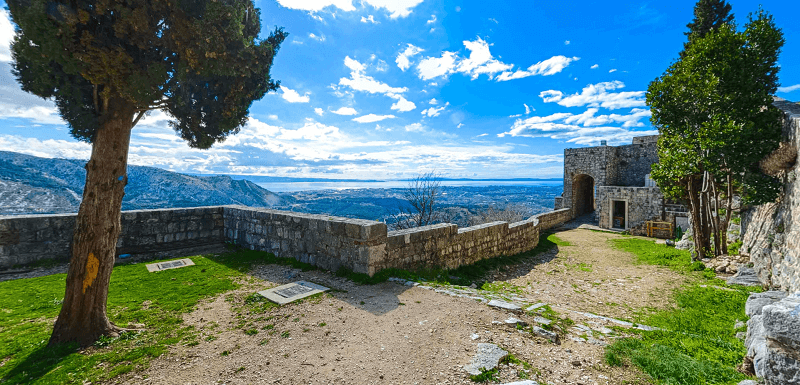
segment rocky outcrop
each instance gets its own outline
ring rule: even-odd
[[[750,317],[745,345],[747,348],[746,363],[752,363],[752,369],[756,376],[763,378],[765,385],[795,385],[800,384],[800,292],[790,295],[780,291],[768,291],[768,292],[752,294],[746,304],[746,314]]]
[[[780,199],[776,202],[757,206],[743,211],[741,225],[742,246],[740,250],[741,254],[749,256],[760,281],[769,286],[789,292],[800,292],[800,171],[796,163],[791,166],[784,164],[777,175],[785,181]],[[775,105],[783,111],[783,148],[800,148],[800,105],[782,100],[776,100]]]

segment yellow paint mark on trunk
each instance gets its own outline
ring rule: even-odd
[[[85,294],[86,289],[92,285],[96,278],[99,270],[99,260],[91,252],[87,259],[86,269],[86,273],[85,277],[83,281],[83,293]]]

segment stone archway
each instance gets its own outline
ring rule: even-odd
[[[574,216],[578,217],[595,211],[595,183],[594,178],[586,174],[579,174],[573,178],[572,189],[572,204],[574,208]]]

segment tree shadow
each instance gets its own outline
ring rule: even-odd
[[[62,361],[69,356],[78,352],[78,343],[69,343],[52,346],[43,346],[35,350],[21,361],[16,364],[0,381],[0,383],[15,383],[24,384],[36,382],[53,370],[58,368]]]

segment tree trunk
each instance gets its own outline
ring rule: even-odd
[[[76,222],[72,246],[72,254],[68,272],[64,301],[49,342],[50,345],[68,342],[76,342],[82,347],[92,345],[101,335],[114,335],[120,330],[108,320],[106,310],[109,282],[115,260],[116,245],[121,229],[121,204],[127,179],[127,160],[134,109],[133,104],[121,99],[110,99],[106,112],[93,141],[91,158],[86,166],[87,173],[84,191]]]
[[[689,205],[692,218],[693,238],[695,252],[694,259],[698,260],[705,257],[709,247],[708,237],[704,228],[704,215],[705,211],[702,205],[700,194],[701,182],[694,176],[690,176],[687,182],[687,187],[689,198]]]

